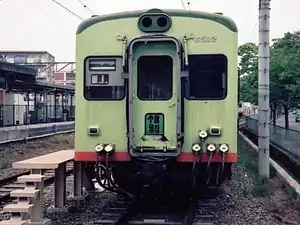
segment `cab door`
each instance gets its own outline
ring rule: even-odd
[[[132,84],[132,126],[133,130],[132,141],[132,149],[141,154],[151,153],[156,154],[173,154],[178,151],[177,147],[178,127],[178,112],[180,101],[180,92],[179,84],[180,78],[180,61],[178,57],[178,48],[173,42],[141,42],[132,47]]]

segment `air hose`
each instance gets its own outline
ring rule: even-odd
[[[118,187],[114,182],[112,178],[112,174],[111,169],[108,162],[108,154],[106,154],[105,159],[105,165],[102,165],[99,159],[100,159],[100,154],[98,154],[96,160],[95,171],[96,169],[96,179],[99,184],[103,189],[120,194],[130,197],[135,197],[121,188]]]

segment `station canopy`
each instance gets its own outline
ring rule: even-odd
[[[55,84],[51,83],[41,82],[36,80],[37,72],[36,70],[32,68],[11,63],[4,62],[0,62],[0,88],[12,91],[18,93],[26,93],[28,92],[43,93],[47,92],[48,94],[55,93],[64,93],[75,94],[75,88],[74,86]]]

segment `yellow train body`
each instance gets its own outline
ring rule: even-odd
[[[237,121],[238,109],[237,105],[238,87],[237,62],[237,28],[232,20],[222,15],[200,12],[177,10],[154,11],[153,14],[162,12],[172,19],[170,28],[163,32],[156,32],[148,33],[141,30],[138,24],[140,18],[148,11],[136,11],[93,17],[83,22],[78,28],[76,42],[76,151],[76,161],[96,161],[95,147],[102,143],[106,144],[110,143],[115,147],[110,159],[114,161],[129,161],[134,155],[130,150],[127,111],[128,91],[119,91],[120,95],[117,100],[87,99],[86,71],[88,66],[88,60],[94,57],[106,57],[121,60],[123,67],[129,66],[132,70],[132,89],[133,97],[132,110],[134,134],[131,141],[134,146],[141,147],[137,150],[141,153],[150,146],[154,149],[159,149],[163,150],[161,154],[172,152],[172,148],[179,148],[169,155],[180,161],[192,162],[194,157],[192,145],[199,142],[199,131],[205,131],[209,132],[216,127],[220,131],[220,135],[208,135],[206,142],[219,146],[224,143],[230,148],[226,154],[226,162],[235,162],[237,158]],[[184,64],[193,63],[192,55],[217,56],[225,62],[224,77],[222,83],[224,90],[223,96],[213,99],[208,98],[196,99],[184,96],[179,102],[185,106],[179,114],[182,126],[177,124],[178,116],[176,112],[178,95],[185,95],[177,89],[178,80],[182,78]],[[173,63],[172,97],[165,101],[142,101],[135,96],[138,91],[136,74],[138,59],[144,55],[160,56],[167,55],[175,62],[178,58],[178,54],[182,54],[180,65]],[[145,113],[160,112],[164,114],[164,131],[167,141],[159,141],[154,137],[143,139],[145,129]],[[129,50],[132,41],[138,38],[161,34],[165,37],[171,37],[178,41],[182,53],[178,52],[175,42],[161,43],[139,43],[133,47],[130,57]],[[221,156],[218,151],[213,157],[212,161],[221,162]],[[184,141],[179,141],[177,128],[181,131]],[[194,62],[195,65],[203,63],[204,68],[207,62],[205,58],[200,62]],[[122,71],[124,81],[128,78],[128,71]],[[204,161],[208,159],[205,148],[202,153],[204,157]],[[97,129],[96,135],[88,132],[92,129]],[[218,67],[217,63],[211,67]],[[204,88],[200,83],[199,88]],[[128,85],[125,81],[124,86]]]

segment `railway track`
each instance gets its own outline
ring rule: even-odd
[[[107,207],[102,214],[100,219],[94,222],[94,225],[131,225],[137,224],[142,225],[205,225],[211,225],[215,224],[215,220],[216,218],[214,212],[217,208],[218,200],[212,197],[208,198],[202,198],[191,200],[183,204],[181,202],[173,203],[164,206],[158,205],[150,205],[140,200],[127,200],[121,197],[119,197],[116,202]]]

